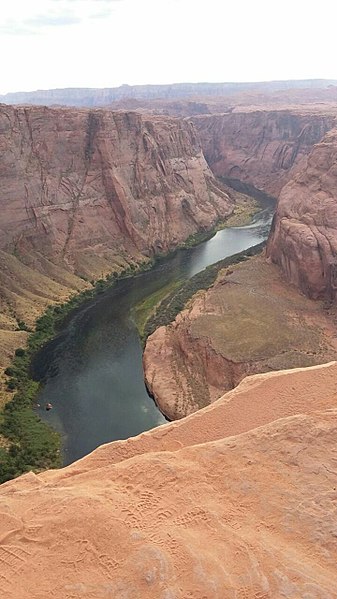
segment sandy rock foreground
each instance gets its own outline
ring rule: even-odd
[[[0,487],[0,591],[8,599],[80,598],[157,599],[256,599],[279,598],[332,599],[337,597],[337,542],[336,521],[337,485],[337,366],[335,362],[327,365],[248,377],[234,390],[207,408],[181,421],[169,424],[130,440],[105,445],[68,468],[36,475],[29,474]]]

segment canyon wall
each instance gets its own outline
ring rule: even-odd
[[[280,266],[289,281],[297,286],[309,297],[335,300],[337,287],[337,128],[326,134],[322,141],[314,146],[303,167],[293,179],[283,188],[279,199],[267,248],[267,255]]]
[[[0,487],[0,509],[1,559],[0,588],[8,599],[105,597],[136,599],[234,599],[315,598],[334,599],[337,595],[337,555],[335,507],[336,499],[336,362],[322,367],[249,377],[236,389],[211,406],[182,421],[166,425],[129,440],[107,444],[65,469],[35,474],[29,473]]]
[[[64,299],[71,293],[89,285],[88,280],[145,260],[157,253],[169,251],[198,231],[209,228],[232,211],[234,203],[216,181],[205,160],[192,123],[167,117],[144,116],[131,112],[114,112],[107,110],[52,109],[44,107],[13,107],[0,105],[0,151],[2,158],[0,166],[0,309],[0,365],[4,356],[7,361],[10,350],[22,344],[25,333],[16,330],[20,319],[32,326],[36,317],[51,301]]]
[[[206,228],[231,212],[231,201],[217,184],[204,158],[192,125],[188,122],[162,117],[145,118],[136,113],[40,108],[17,108],[2,106],[0,110],[0,150],[3,157],[0,167],[1,191],[0,195],[1,217],[0,224],[1,236],[0,249],[10,250],[17,255],[33,250],[76,273],[90,274],[90,254],[94,253],[108,260],[110,267],[122,257],[139,258],[141,254],[149,255],[170,250],[199,229]]]
[[[197,294],[170,326],[159,328],[147,341],[144,356],[144,366],[147,385],[168,418],[180,418],[217,399],[221,394],[237,385],[246,374],[323,362],[337,357],[334,330],[334,315],[326,313],[324,304],[307,301],[294,289],[290,289],[282,274],[299,290],[312,299],[335,299],[337,286],[337,129],[332,129],[323,135],[325,130],[335,124],[333,115],[307,114],[285,111],[251,112],[193,118],[201,137],[207,159],[215,173],[238,177],[277,195],[281,182],[291,179],[281,190],[267,247],[267,257],[282,269],[280,273],[262,258],[257,258],[220,274],[216,283],[208,292]],[[319,336],[312,337],[313,324]]]
[[[192,120],[198,132],[205,157],[213,172],[217,175],[241,180],[253,185],[257,188],[277,197],[282,187],[291,177],[295,169],[299,167],[303,158],[334,124],[336,116],[333,112],[318,112],[314,110],[294,109],[284,110],[245,110],[224,114],[216,114],[192,117]]]

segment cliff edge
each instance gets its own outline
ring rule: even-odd
[[[53,595],[54,599],[113,597],[161,599],[222,599],[226,597],[252,599],[315,597],[333,598],[337,596],[335,517],[336,484],[335,463],[337,365],[333,363],[324,366],[249,377],[236,389],[211,406],[182,421],[166,425],[132,439],[103,446],[70,467],[37,475],[30,473],[0,487],[1,589],[9,599],[36,599]]]

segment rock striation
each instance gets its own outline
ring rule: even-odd
[[[192,120],[198,132],[205,156],[212,170],[218,176],[232,178],[247,182],[277,198],[281,189],[299,166],[304,156],[308,154],[312,147],[321,140],[325,133],[333,127],[337,114],[332,112],[321,113],[311,109],[297,108],[282,110],[266,110],[262,108],[258,110],[244,109],[225,114],[215,114],[192,117]]]
[[[37,108],[17,108],[2,106],[0,110],[0,150],[3,157],[0,167],[1,189],[1,249],[11,250],[18,254],[33,250],[81,275],[90,270],[88,252],[94,253],[108,260],[111,266],[118,256],[136,258],[143,254],[168,251],[201,228],[206,228],[231,212],[231,201],[218,185],[205,161],[192,124],[167,117],[143,117],[137,113],[102,110],[81,110]]]
[[[0,589],[8,599],[37,599],[52,596],[56,599],[114,597],[161,599],[220,599],[229,598],[262,599],[312,597],[331,599],[337,596],[335,515],[336,487],[335,471],[337,422],[336,401],[337,364],[333,363],[319,367],[253,376],[246,379],[234,390],[212,405],[182,421],[166,425],[132,439],[103,446],[70,467],[37,475],[30,473],[0,487]]]
[[[282,189],[268,242],[267,253],[271,260],[280,266],[289,281],[294,284],[310,297],[334,300],[336,296],[337,282],[337,128],[326,134],[322,141],[314,146],[303,167],[291,181]]]

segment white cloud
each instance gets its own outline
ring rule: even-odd
[[[12,0],[1,5],[0,26],[0,46],[2,65],[0,92],[61,87],[109,87],[125,83],[166,83],[184,81],[233,81],[302,78],[337,78],[337,68],[335,64],[335,37],[332,0],[321,0],[319,5],[286,0],[275,2],[264,0],[237,0],[233,3],[221,0],[106,0]]]
[[[94,18],[105,18],[111,14],[112,4],[123,0],[43,0],[30,0],[29,3],[22,0],[14,0],[1,11],[0,22],[0,34],[19,36],[40,33],[46,28],[53,27],[63,27],[71,25],[77,25],[87,20]]]

